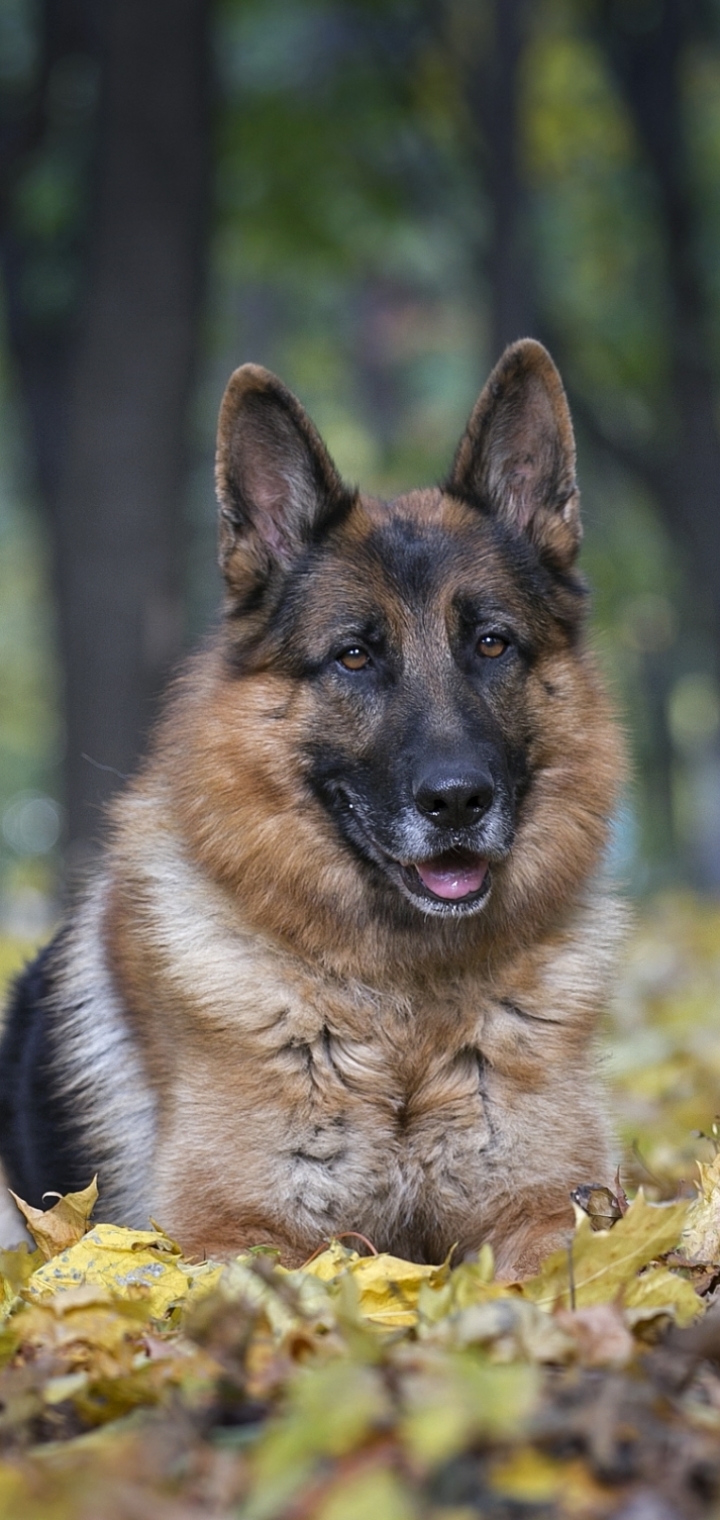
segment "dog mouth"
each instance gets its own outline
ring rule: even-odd
[[[408,892],[415,898],[420,898],[426,903],[456,911],[480,906],[490,891],[490,870],[488,860],[478,853],[462,848],[452,848],[427,860],[400,865],[403,881]]]
[[[487,855],[468,846],[457,844],[421,859],[408,859],[387,851],[367,825],[361,805],[344,790],[338,789],[334,796],[335,803],[341,802],[339,812],[344,824],[344,831],[355,849],[382,871],[415,907],[430,915],[456,918],[471,915],[483,909],[490,895],[492,885],[491,862]],[[497,860],[502,857],[496,849],[492,859]]]

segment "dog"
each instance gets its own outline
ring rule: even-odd
[[[300,402],[266,369],[247,364],[231,375],[220,413],[216,464],[225,609],[218,629],[175,682],[141,771],[113,805],[103,864],[73,916],[15,986],[0,1052],[0,1152],[8,1184],[37,1207],[45,1190],[78,1190],[98,1172],[103,1218],[142,1227],[152,1215],[190,1254],[225,1257],[256,1245],[276,1246],[285,1265],[298,1266],[330,1236],[357,1230],[379,1249],[423,1263],[466,1257],[488,1241],[503,1277],[529,1274],[572,1228],[571,1190],[586,1182],[610,1182],[614,1161],[594,1047],[623,917],[603,879],[603,860],[623,770],[623,741],[584,634],[587,594],[575,566],[581,535],[572,425],[560,377],[546,349],[528,338],[507,348],[477,401],[445,484],[383,502],[346,487]]]

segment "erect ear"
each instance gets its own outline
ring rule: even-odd
[[[475,406],[459,446],[446,488],[448,492],[488,508],[515,531],[526,534],[543,557],[558,568],[567,569],[575,558],[581,539],[578,491],[575,476],[575,445],[568,405],[558,371],[544,346],[532,339],[522,339],[507,348],[492,373]]]
[[[246,364],[232,373],[220,409],[216,459],[216,481],[220,510],[220,559],[230,586],[246,590],[250,581],[268,577],[274,567],[288,568],[312,537],[353,501],[353,494],[345,488],[317,432],[298,401],[274,375],[260,366]]]

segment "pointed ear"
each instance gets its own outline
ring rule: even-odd
[[[267,578],[274,568],[287,569],[312,537],[352,503],[353,494],[344,486],[314,426],[295,397],[272,373],[249,363],[233,372],[225,392],[219,416],[216,463],[216,481],[220,510],[220,561],[230,588],[247,590],[252,582]]]
[[[515,531],[526,534],[543,557],[558,568],[567,570],[577,554],[582,534],[579,513],[579,497],[575,476],[575,446],[569,410],[559,373],[545,348],[534,340],[524,338],[506,349],[479,397],[457,451],[446,490],[490,510]]]

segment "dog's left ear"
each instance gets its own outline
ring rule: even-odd
[[[475,406],[455,457],[446,491],[490,510],[515,531],[526,534],[544,559],[559,569],[567,570],[576,557],[582,534],[575,470],[575,444],[568,405],[558,371],[546,349],[534,339],[522,339],[507,348],[492,373]]]

